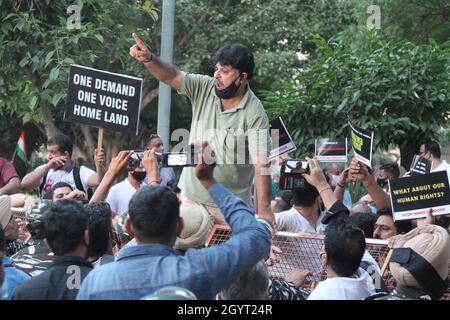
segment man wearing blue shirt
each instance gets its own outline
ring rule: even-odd
[[[208,145],[204,143],[195,174],[222,212],[233,233],[233,237],[221,246],[199,249],[188,249],[184,256],[177,256],[173,248],[176,238],[182,232],[183,222],[179,215],[179,206],[177,197],[169,188],[160,186],[150,186],[143,188],[132,197],[129,207],[130,226],[135,235],[137,245],[124,248],[119,252],[116,261],[97,268],[88,275],[82,283],[77,299],[139,299],[169,285],[183,287],[193,292],[198,299],[213,299],[216,293],[227,287],[259,261],[265,257],[269,250],[271,242],[270,232],[256,220],[251,210],[243,201],[213,179],[213,168],[204,162],[203,152]]]

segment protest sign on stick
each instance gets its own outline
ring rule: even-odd
[[[64,120],[71,122],[85,124],[91,126],[138,135],[138,130],[142,89],[142,79],[138,78],[85,67],[77,65],[71,65],[69,75],[69,87],[67,99],[67,103],[64,115]],[[98,146],[101,147],[103,131],[99,130]]]

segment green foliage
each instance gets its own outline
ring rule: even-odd
[[[67,90],[67,78],[70,64],[77,64],[114,72],[149,77],[139,64],[131,63],[128,51],[132,43],[131,32],[134,31],[144,35],[148,32],[143,29],[154,22],[150,16],[152,7],[151,2],[146,1],[144,7],[140,6],[138,1],[100,1],[94,0],[66,1],[0,1],[0,64],[1,68],[0,79],[0,112],[17,116],[23,123],[32,122],[44,132],[51,135],[51,128],[55,126],[73,138],[75,143],[83,148],[85,146],[84,137],[77,126],[63,122],[62,118]],[[79,28],[70,28],[68,24],[74,13],[67,9],[74,4],[79,5],[81,12]]]
[[[351,49],[352,37],[343,37],[338,43],[328,43],[319,36],[316,40],[322,54],[322,60],[310,66],[296,75],[293,82],[282,85],[276,92],[264,91],[264,103],[271,117],[282,115],[299,149],[299,154],[312,151],[315,137],[344,137],[349,135],[348,116],[363,128],[375,131],[374,147],[386,149],[393,144],[399,146],[403,154],[406,149],[414,152],[417,145],[417,140],[426,137],[436,137],[440,127],[447,125],[450,108],[450,51],[449,42],[441,45],[434,43],[418,45],[405,41],[385,41],[378,38],[376,33],[367,31],[363,35],[366,39],[363,46],[356,50]]]
[[[358,25],[365,25],[369,16],[366,12],[366,8],[370,5],[378,5],[380,9],[381,22],[380,31],[383,38],[393,40],[407,40],[417,43],[428,43],[430,38],[438,42],[443,42],[449,39],[450,29],[450,7],[448,1],[436,0],[415,0],[411,1],[401,0],[360,0],[355,2],[353,9],[354,17],[358,21]]]

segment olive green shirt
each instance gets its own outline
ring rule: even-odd
[[[254,175],[254,168],[251,160],[251,156],[268,156],[270,148],[269,121],[262,104],[248,86],[243,98],[237,107],[222,112],[221,100],[215,95],[215,79],[208,76],[182,73],[181,89],[180,93],[187,96],[192,104],[192,118],[189,142],[207,141],[216,156],[216,165],[213,172],[214,179],[226,187],[248,204],[251,205],[251,192]],[[185,167],[181,175],[179,186],[185,196],[197,202],[208,205],[216,206],[207,191],[196,177],[194,167]]]

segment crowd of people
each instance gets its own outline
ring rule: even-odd
[[[29,173],[21,181],[10,162],[0,158],[0,274],[1,298],[21,300],[126,299],[239,299],[302,300],[416,299],[439,299],[448,288],[448,270],[450,255],[449,217],[428,215],[425,219],[395,221],[390,204],[387,180],[400,178],[400,168],[395,162],[381,166],[375,176],[368,167],[353,158],[347,169],[336,163],[325,166],[314,158],[306,158],[310,170],[302,174],[305,186],[291,190],[279,190],[280,166],[290,156],[284,155],[269,163],[270,135],[249,134],[241,138],[241,132],[269,131],[269,121],[262,105],[247,83],[254,75],[254,58],[249,49],[240,44],[225,45],[213,55],[214,77],[185,73],[158,59],[134,33],[135,44],[129,54],[145,66],[151,75],[189,98],[193,112],[190,141],[195,145],[199,160],[196,166],[184,167],[179,182],[173,168],[162,166],[160,154],[165,150],[162,140],[157,134],[149,136],[138,166],[130,167],[133,150],[120,151],[107,166],[103,149],[95,150],[95,171],[72,161],[73,142],[64,134],[56,135],[47,140],[48,162]],[[325,234],[324,243],[320,256],[327,279],[317,284],[311,292],[302,286],[311,274],[310,270],[293,270],[281,279],[270,279],[268,270],[278,259],[281,250],[272,245],[272,239],[278,231]],[[379,277],[380,267],[367,250],[365,238],[387,239],[393,251],[389,267],[398,285],[392,293],[385,285],[379,285],[367,268],[374,268]],[[450,164],[441,159],[439,144],[430,140],[419,147],[420,155],[432,161],[432,172],[445,170],[450,177]],[[215,223],[231,227],[233,236],[220,246],[203,246]],[[245,142],[246,163],[214,162],[221,154],[225,159],[239,151],[234,147],[241,141]],[[359,181],[368,192],[362,199],[351,199],[347,185]],[[18,206],[27,211],[25,220],[13,213]],[[201,133],[216,128],[215,135],[204,141]],[[18,191],[39,190],[39,199]],[[123,181],[116,183],[124,172],[126,176]]]

